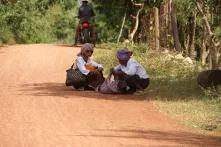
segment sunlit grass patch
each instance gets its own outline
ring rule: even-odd
[[[115,57],[115,52],[113,50],[102,48],[96,48],[93,56],[94,59],[97,63],[101,63],[104,67],[104,73],[106,76],[109,72],[109,69],[117,65],[117,59]]]
[[[165,101],[157,100],[156,99],[155,104],[157,104],[159,109],[162,113],[166,113],[168,114],[183,124],[196,128],[200,128],[204,130],[211,131],[221,131],[221,102],[217,101],[217,99],[213,99],[201,98],[201,100],[192,98],[192,100],[185,101],[180,100],[180,101],[173,100],[175,101]]]

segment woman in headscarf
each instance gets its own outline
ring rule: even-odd
[[[123,94],[124,93],[133,93],[137,91],[137,90],[141,90],[147,88],[149,84],[149,76],[143,66],[136,61],[135,59],[131,58],[133,52],[125,48],[121,48],[123,49],[118,49],[117,52],[116,56],[120,64],[115,67],[114,68],[112,71],[115,77],[115,79],[117,79],[127,84],[121,84],[125,86],[120,86],[119,84],[119,87]]]
[[[102,65],[97,63],[90,58],[92,55],[94,50],[94,46],[92,44],[86,43],[81,47],[81,51],[78,53],[77,58],[75,64],[76,67],[74,68],[78,68],[82,74],[86,76],[86,82],[79,83],[75,84],[72,85],[77,89],[83,88],[85,90],[95,90],[97,87],[98,86],[103,83],[104,79],[102,71],[103,71],[103,67]]]

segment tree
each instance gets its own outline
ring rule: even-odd
[[[135,24],[133,28],[132,29],[131,33],[129,34],[129,38],[130,42],[134,43],[133,42],[133,39],[136,32],[138,28],[139,24],[139,19],[140,13],[143,9],[144,5],[144,3],[136,3],[132,0],[131,0],[131,4],[132,3],[134,7],[138,7],[138,9],[135,16],[133,15],[131,15],[131,17],[134,21],[135,19]]]
[[[179,38],[178,30],[177,25],[176,10],[176,8],[173,2],[173,0],[169,0],[170,13],[169,11],[171,18],[172,32],[174,40],[175,48],[177,51],[181,51],[181,46]]]
[[[196,5],[197,3],[197,7],[199,11],[203,18],[202,18],[204,22],[204,25],[208,34],[209,40],[210,38],[211,45],[210,52],[212,65],[212,69],[218,69],[219,56],[220,56],[219,52],[221,47],[221,38],[216,42],[214,38],[214,34],[213,33],[210,25],[208,20],[206,12],[204,12],[202,8],[203,4],[203,1],[201,0],[197,0]]]
[[[123,19],[122,18],[122,23],[119,35],[118,34],[117,42],[121,41],[120,40],[121,34],[122,36],[123,28],[125,23],[126,17],[128,6],[127,0],[126,2],[125,0],[126,4],[127,2],[126,7]]]
[[[191,43],[189,49],[188,54],[191,59],[195,59],[195,44],[196,30],[196,9],[195,7],[192,13],[191,25],[191,29],[189,30],[191,30],[190,43]]]

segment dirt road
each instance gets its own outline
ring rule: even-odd
[[[155,110],[151,101],[147,98],[142,97],[114,95],[104,95],[93,92],[74,91],[73,89],[65,87],[64,83],[65,77],[65,71],[70,65],[79,49],[65,46],[38,44],[40,45],[17,45],[0,48],[0,121],[0,147],[154,147],[201,146],[210,147],[221,146],[221,141],[219,137],[205,136],[190,129],[180,126],[173,120]]]

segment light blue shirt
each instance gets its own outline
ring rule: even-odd
[[[120,70],[124,72],[124,73],[130,76],[137,75],[142,79],[146,79],[150,77],[149,76],[143,66],[136,61],[136,60],[132,58],[131,57],[128,61],[126,66],[120,64],[115,67],[114,70],[117,70],[115,71]]]
[[[85,65],[88,64],[89,64],[95,67],[102,68],[104,67],[102,65],[97,63],[91,59],[89,58],[86,63],[82,56],[78,56],[76,60],[76,65],[79,70],[85,75],[89,75],[88,74],[90,71],[86,69]]]

